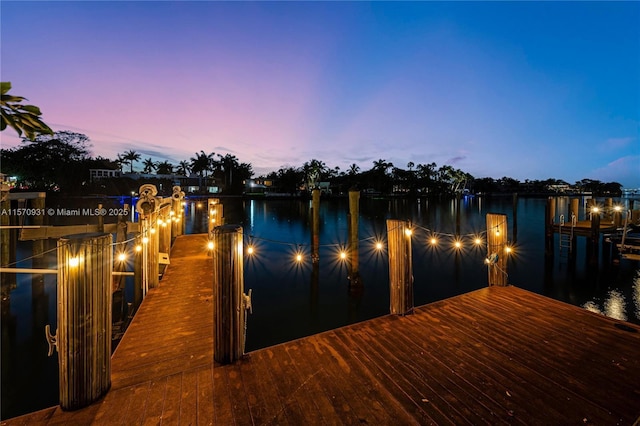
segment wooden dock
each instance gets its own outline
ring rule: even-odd
[[[251,352],[237,363],[223,366],[213,362],[213,328],[211,262],[205,251],[205,235],[179,236],[172,250],[171,263],[158,287],[150,291],[112,358],[112,388],[102,400],[78,411],[64,412],[58,406],[2,422],[1,425],[140,425],[163,424],[197,425],[306,425],[373,424],[377,425],[442,424],[560,424],[631,425],[640,420],[640,327],[615,320],[514,287],[491,287],[416,308],[414,315],[382,317]]]

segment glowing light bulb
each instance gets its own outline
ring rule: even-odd
[[[78,266],[80,261],[79,258],[80,257],[73,257],[69,259],[68,264],[71,267],[76,267]]]
[[[593,207],[592,210],[593,213],[597,213],[599,212],[599,208],[597,207]]]
[[[252,246],[248,246],[247,251],[247,253],[251,255],[252,254],[254,253],[254,248]]]
[[[302,256],[301,254],[297,254],[296,257],[296,261],[298,262],[302,261]]]
[[[155,234],[156,230],[155,228],[150,228],[150,232],[151,234]]]
[[[459,241],[455,241],[454,245],[456,249],[457,248],[461,248],[462,247],[462,243]]]
[[[211,250],[214,248],[214,244],[213,241],[209,241],[207,244],[207,248],[210,250]]]
[[[377,242],[375,245],[376,249],[381,250],[383,248],[383,244],[381,242]]]
[[[512,248],[508,246],[506,248],[505,246],[505,251],[508,255],[509,254],[512,252]]]
[[[408,228],[406,230],[405,228],[405,233],[407,236],[411,236],[412,234],[412,230]]]
[[[479,238],[476,238],[474,241],[476,245],[480,245],[482,242],[483,241]]]
[[[135,250],[136,252],[140,252],[142,249],[142,245],[139,245],[139,244],[135,246]]]
[[[346,252],[342,251],[341,253],[340,251],[340,258],[342,259],[346,259],[347,255]]]
[[[147,244],[149,241],[148,237],[143,237],[142,242],[143,244]]]
[[[430,240],[430,244],[432,245],[436,245],[437,243],[437,239],[435,238],[431,238]]]
[[[126,260],[126,254],[124,252],[120,252],[122,253],[119,253],[117,257],[118,261],[122,262]]]

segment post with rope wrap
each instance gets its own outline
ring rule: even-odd
[[[52,337],[47,324],[46,333],[50,345],[49,356],[55,346],[58,350],[60,407],[64,410],[75,410],[89,405],[104,395],[111,387],[111,336],[112,321],[111,282],[113,258],[111,234],[97,233],[89,233],[60,238],[57,247],[58,269],[58,308],[57,312],[58,326],[56,335]]]
[[[413,312],[414,305],[413,284],[412,261],[411,234],[410,221],[388,219],[386,222],[389,259],[390,310],[390,314],[401,315],[405,315]]]
[[[505,214],[496,214],[488,213],[486,216],[487,254],[486,263],[488,267],[488,286],[508,286],[507,261],[507,238],[508,234],[507,217]]]
[[[243,228],[238,225],[225,225],[215,227],[212,232],[213,247],[213,289],[214,311],[214,360],[222,364],[232,363],[241,358],[244,352],[246,333],[246,310],[251,311],[251,290],[247,296],[243,292],[244,286],[243,263]]]
[[[157,215],[158,202],[156,198],[157,192],[155,185],[149,184],[145,184],[140,187],[139,192],[140,196],[136,204],[136,208],[139,214],[140,228],[143,239],[142,249],[143,261],[143,295],[146,295],[146,291],[157,286],[159,282],[159,232],[157,232],[158,213]]]
[[[171,203],[172,203],[171,211],[173,212],[173,216],[171,219],[171,234],[172,240],[179,236],[183,234],[184,217],[184,213],[183,200],[185,195],[180,186],[176,185],[172,187],[172,199]]]

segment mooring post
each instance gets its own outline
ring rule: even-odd
[[[57,244],[58,272],[57,308],[58,326],[56,335],[53,341],[57,347],[59,360],[59,381],[60,407],[65,410],[75,410],[86,406],[97,400],[107,392],[111,384],[111,339],[112,317],[111,282],[113,259],[111,234],[92,233],[76,235],[60,238]]]
[[[413,286],[412,256],[411,237],[411,227],[409,221],[388,219],[386,222],[389,259],[390,310],[390,314],[403,315],[412,313],[414,305]]]
[[[554,252],[554,226],[556,210],[556,199],[553,197],[548,197],[547,202],[545,208],[545,256],[553,256]]]
[[[359,220],[359,208],[360,190],[353,189],[349,191],[349,204],[348,225],[349,241],[348,239],[349,265],[349,277],[350,285],[355,286],[361,285],[361,278],[359,272],[359,240],[358,236]]]
[[[158,202],[156,198],[157,192],[155,185],[149,184],[143,184],[139,190],[139,198],[136,207],[139,215],[140,231],[142,235],[143,259],[143,295],[146,295],[146,290],[157,287],[159,280],[159,233],[157,229],[158,225]]]
[[[134,255],[134,304],[135,308],[139,307],[144,297],[145,292],[144,277],[145,272],[143,264],[143,258],[144,250],[141,233],[135,238]]]
[[[512,198],[512,208],[513,226],[512,224],[513,230],[513,240],[515,244],[517,242],[518,224],[518,219],[517,221],[518,213],[517,215],[518,207],[518,193],[514,191]]]
[[[606,198],[605,201],[604,207],[605,209],[604,214],[604,218],[605,220],[613,222],[613,211],[614,213],[613,206],[613,199],[611,198]]]
[[[600,226],[601,219],[599,210],[595,206],[591,208],[591,230],[588,247],[589,246],[588,254],[591,264],[597,264],[599,255]]]
[[[211,236],[213,230],[218,224],[216,223],[217,219],[216,210],[217,199],[209,198],[207,204],[207,209],[208,213],[207,217],[208,225],[208,235]]]
[[[488,286],[508,286],[507,263],[508,249],[507,242],[507,236],[508,232],[507,223],[507,216],[503,214],[497,214],[487,213],[486,218],[487,252],[486,263],[488,267]]]
[[[184,213],[184,205],[183,201],[184,197],[184,192],[182,191],[180,186],[177,185],[172,187],[172,205],[171,210],[172,214],[171,223],[172,223],[171,230],[171,234],[172,240],[183,233]]]
[[[44,212],[45,210],[46,192],[39,192],[37,198],[31,199],[31,206],[35,211],[39,211]],[[33,256],[41,257],[44,251],[45,239],[38,239],[33,241]],[[33,215],[33,225],[40,226],[44,225],[45,214]]]
[[[12,230],[7,228],[11,223],[11,219],[16,216],[5,214],[0,215],[0,216],[0,226],[3,226],[0,230],[0,266],[5,267],[11,263],[11,255],[16,252],[12,250]],[[8,303],[10,291],[16,286],[15,278],[15,274],[0,273],[0,281],[2,305],[3,312],[10,312],[5,310],[4,302]],[[11,201],[9,197],[9,193],[8,186],[3,186],[1,191],[0,206],[0,211],[7,211],[11,209]]]
[[[320,221],[320,214],[319,216],[321,189],[315,188],[312,192],[312,262],[319,262],[319,243]]]
[[[245,296],[243,290],[244,286],[243,265],[243,228],[238,225],[223,225],[213,229],[212,234],[214,247],[212,256],[213,262],[214,335],[214,361],[224,364],[229,364],[239,359],[244,353],[246,322],[246,309],[250,309],[250,296]]]
[[[171,206],[167,205],[161,208],[161,212],[159,212],[158,219],[158,226],[157,226],[159,234],[158,238],[159,242],[159,246],[158,249],[159,253],[164,253],[168,255],[170,251],[171,243],[171,233],[170,220],[171,220],[169,212]]]
[[[572,198],[570,201],[568,215],[569,221],[571,225],[578,222],[579,217],[579,205],[580,201],[579,198]],[[570,260],[575,261],[577,252],[577,235],[574,231],[571,241],[571,247],[569,252],[569,256]]]

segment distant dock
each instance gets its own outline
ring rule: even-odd
[[[640,418],[640,328],[514,287],[490,287],[416,308],[413,315],[398,316],[389,315],[251,352],[234,364],[222,365],[213,362],[212,262],[205,249],[206,235],[179,235],[171,251],[171,262],[158,286],[150,290],[112,357],[112,385],[105,397],[90,406],[71,412],[54,407],[0,422],[1,425],[90,425],[117,424],[246,425],[355,424],[395,425],[416,424],[635,424]]]

